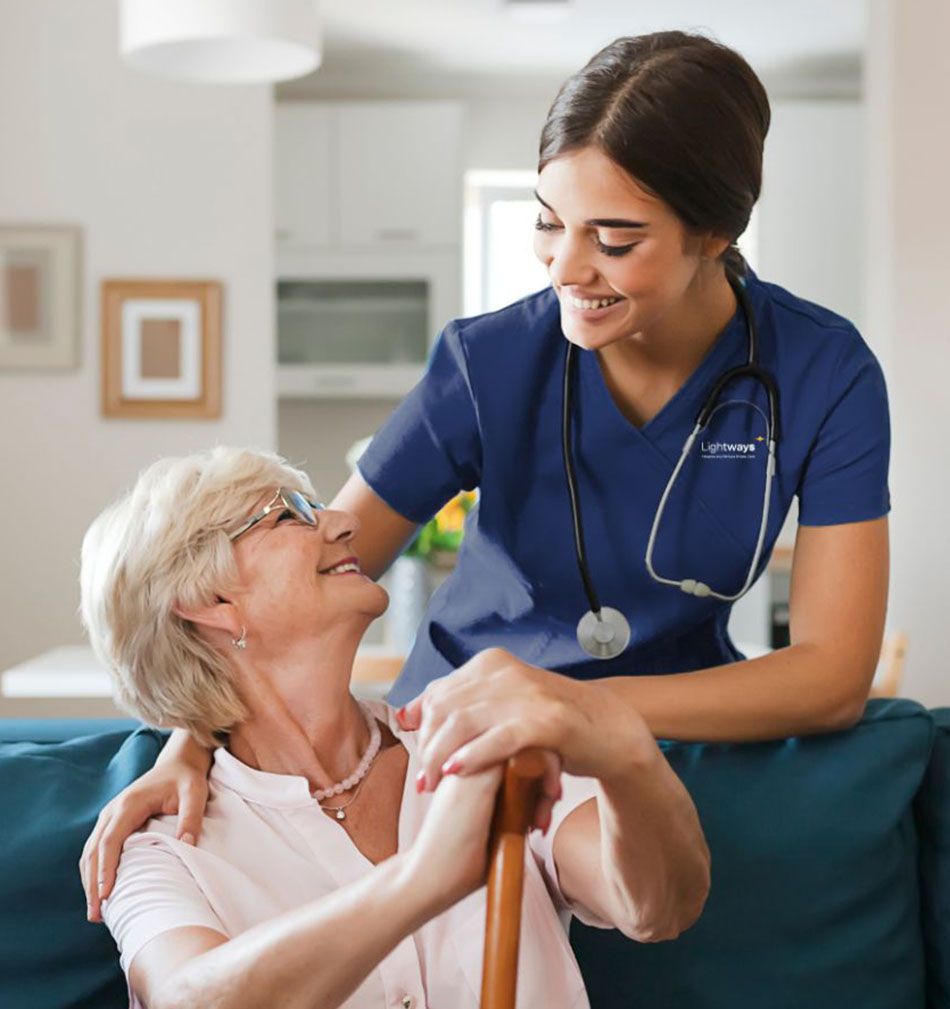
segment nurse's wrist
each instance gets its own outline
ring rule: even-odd
[[[612,691],[605,689],[603,681],[592,681],[582,685],[587,689],[589,698],[589,717],[596,728],[594,739],[598,747],[599,766],[594,775],[605,785],[621,784],[632,776],[654,773],[662,755],[645,720],[638,712],[622,702]]]
[[[655,775],[661,767],[664,759],[652,736],[644,740],[637,739],[632,743],[627,751],[612,756],[605,764],[602,772],[595,775],[605,790],[609,793],[629,787],[631,782]],[[616,749],[624,749],[619,744]]]

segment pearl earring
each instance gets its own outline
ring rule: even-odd
[[[238,638],[232,638],[232,644],[235,648],[243,650],[247,647],[246,628],[242,626],[241,636]]]

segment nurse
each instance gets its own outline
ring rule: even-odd
[[[424,764],[418,788],[433,788],[443,772],[467,773],[531,744],[557,751],[564,708],[582,708],[592,719],[618,699],[637,708],[657,737],[718,741],[756,740],[844,728],[860,718],[880,650],[887,599],[889,418],[882,369],[851,321],[755,275],[736,247],[758,196],[770,109],[763,85],[738,53],[699,35],[664,32],[613,41],[564,84],[552,106],[541,135],[535,251],[550,273],[550,286],[494,313],[448,322],[437,340],[425,376],[382,427],[334,503],[362,520],[355,547],[365,574],[380,577],[426,519],[461,489],[480,489],[455,570],[434,595],[391,699],[404,704],[403,725],[419,727]],[[742,590],[757,552],[767,479],[772,490],[755,578],[762,573],[794,496],[800,505],[790,599],[790,647],[747,660],[728,636],[729,597]],[[156,769],[129,790],[92,835],[108,892],[122,838],[153,811],[179,808],[181,833],[198,833],[204,801],[206,759],[185,738],[175,738]],[[630,643],[614,658],[593,658],[579,643],[576,625],[591,604],[578,568],[562,438],[565,356],[574,347],[568,429],[589,572],[601,602],[626,616]],[[749,335],[737,290],[744,292],[754,316],[760,367],[775,379],[776,425],[764,385],[745,376],[727,386],[670,491],[652,550],[652,569],[661,580],[706,582],[716,594],[697,596],[653,578],[645,561],[658,506],[706,396],[721,373],[748,361]],[[778,434],[774,473],[767,476],[768,442]],[[826,223],[814,220],[816,243]]]
[[[492,759],[529,741],[547,742],[533,698],[561,694],[570,705],[602,703],[613,694],[633,702],[659,737],[701,740],[753,740],[846,727],[860,718],[880,651],[888,587],[889,410],[881,368],[851,321],[755,276],[733,242],[745,229],[760,190],[763,143],[771,120],[767,95],[741,56],[706,38],[668,32],[612,42],[562,87],[541,134],[535,251],[550,273],[551,286],[495,313],[450,322],[439,336],[426,375],[378,433],[336,502],[363,519],[357,548],[368,573],[382,574],[413,530],[459,489],[480,488],[454,572],[436,592],[390,700],[404,704],[460,666],[464,672],[428,692],[429,788],[455,749],[486,731],[505,744],[476,751]],[[775,379],[779,439],[762,551],[752,580],[763,571],[794,496],[800,505],[789,602],[791,647],[746,660],[728,636],[731,602],[691,594],[653,579],[644,562],[658,505],[703,403],[719,375],[748,359],[748,331],[729,274],[741,276],[757,329],[759,365]],[[654,543],[651,567],[667,581],[700,580],[727,597],[746,583],[761,528],[770,429],[767,387],[746,376],[728,385],[671,490]],[[630,624],[630,644],[613,659],[592,658],[578,642],[577,621],[591,607],[578,569],[562,441],[564,355],[575,346],[570,427],[588,565],[601,604],[620,610]],[[494,672],[504,672],[506,698],[494,700]],[[414,725],[427,705],[415,702],[406,713]],[[449,710],[456,714],[451,731],[439,731]],[[814,220],[816,243],[825,224]]]

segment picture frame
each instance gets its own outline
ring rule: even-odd
[[[82,229],[73,225],[0,224],[0,371],[22,371],[73,370],[79,365]]]
[[[106,417],[211,419],[221,415],[221,347],[222,283],[210,280],[135,280],[111,279],[102,281],[102,411]]]

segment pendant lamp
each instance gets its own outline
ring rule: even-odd
[[[135,68],[168,77],[198,82],[239,84],[280,81],[302,76],[316,69],[321,61],[321,34],[316,0],[120,0],[119,37],[120,53]]]

